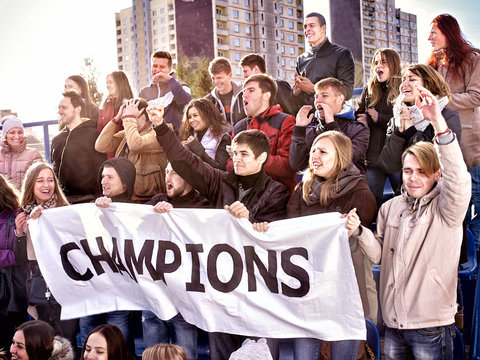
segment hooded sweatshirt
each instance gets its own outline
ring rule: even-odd
[[[103,163],[99,172],[99,182],[101,188],[102,171],[105,165],[109,165],[114,168],[126,188],[125,192],[116,196],[112,197],[112,201],[117,202],[131,202],[132,197],[133,193],[136,175],[136,170],[134,164],[129,160],[125,158],[112,158],[107,160]]]

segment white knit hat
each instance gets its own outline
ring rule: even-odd
[[[0,122],[2,126],[3,134],[3,138],[5,138],[8,132],[13,128],[21,128],[23,131],[24,129],[22,122],[15,116],[13,115],[6,115],[0,119]]]

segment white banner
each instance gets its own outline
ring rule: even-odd
[[[156,214],[151,206],[117,203],[104,210],[90,203],[46,210],[38,220],[30,221],[30,231],[39,266],[54,296],[62,306],[62,320],[116,310],[151,310],[163,319],[169,319],[180,312],[187,321],[205,330],[274,338],[313,337],[326,340],[365,339],[366,335],[364,316],[351,258],[344,219],[335,213],[296,218],[270,223],[268,233],[257,233],[246,219],[236,219],[225,210],[195,209],[174,209],[165,214]]]

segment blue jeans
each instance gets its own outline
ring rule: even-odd
[[[386,327],[385,335],[384,350],[386,359],[398,360],[405,359],[432,360],[444,360],[453,359],[453,348],[454,324],[451,325],[429,328],[406,330],[402,330]]]
[[[397,172],[393,174],[388,174],[384,172],[379,167],[373,166],[369,166],[366,173],[367,181],[371,191],[375,197],[377,204],[378,209],[383,202],[383,192],[387,177],[388,177],[394,193],[401,184],[401,173]]]
[[[318,359],[320,353],[320,349],[322,344],[322,340],[311,338],[293,338],[294,354],[294,360],[303,360]],[[358,340],[344,340],[342,341],[330,341],[330,347],[331,352],[330,359],[333,360],[350,360],[348,359],[356,360],[360,341]]]
[[[468,170],[471,176],[472,182],[472,190],[471,199],[469,207],[466,218],[467,225],[474,235],[477,252],[479,251],[480,243],[480,167],[473,167]],[[472,220],[472,215],[474,217]]]
[[[98,326],[104,324],[109,324],[117,326],[123,334],[128,344],[129,339],[130,335],[129,322],[129,311],[113,311],[107,313],[87,316],[79,319],[79,323],[82,345],[84,344],[86,339],[91,331]]]
[[[195,326],[186,322],[183,318],[181,314],[178,314],[170,320],[164,321],[160,319],[151,311],[142,311],[142,319],[143,337],[145,348],[160,343],[175,343],[183,348],[187,356],[187,360],[194,360],[198,359],[197,348],[197,340],[198,332]]]

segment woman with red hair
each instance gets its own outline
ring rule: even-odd
[[[460,144],[465,162],[472,177],[472,194],[471,205],[475,206],[475,211],[467,215],[467,222],[476,239],[477,252],[480,241],[480,216],[473,216],[480,212],[480,50],[475,48],[465,39],[455,18],[448,14],[442,14],[434,18],[431,24],[431,31],[428,39],[432,45],[432,53],[426,64],[435,68],[445,79],[451,90],[451,99],[446,107],[458,111],[462,126],[462,135]]]

